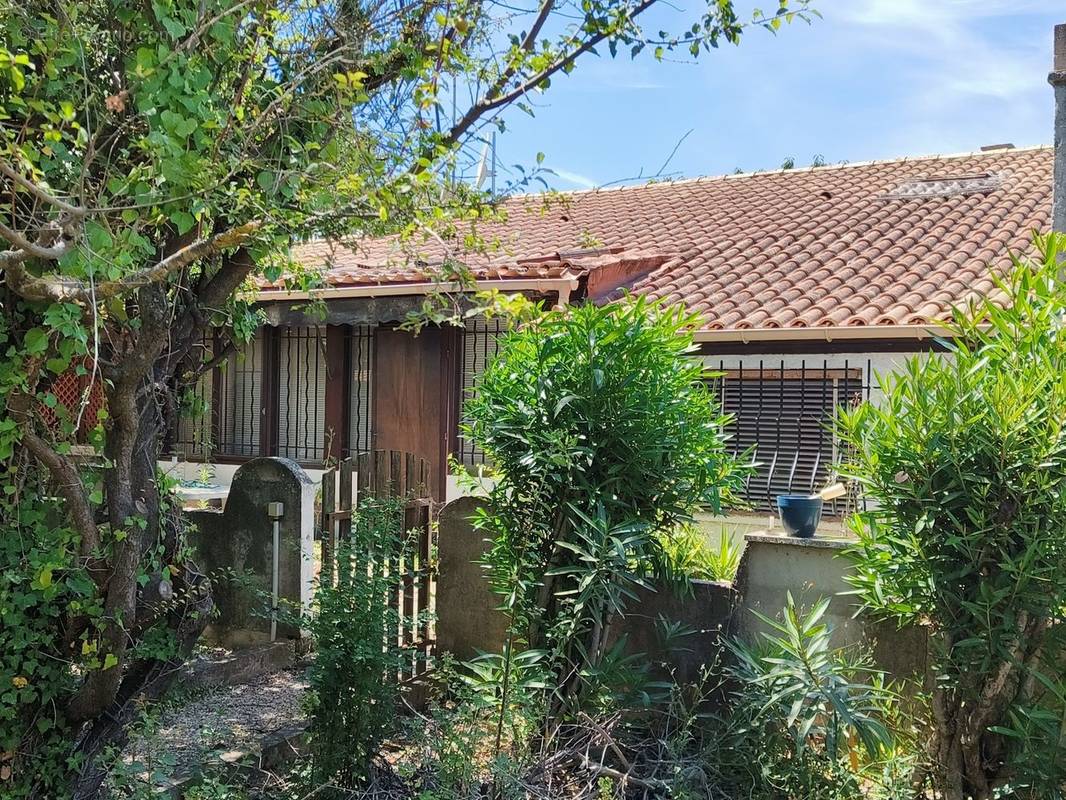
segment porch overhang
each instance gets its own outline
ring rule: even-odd
[[[519,293],[534,297],[555,296],[558,305],[565,306],[579,286],[580,275],[569,273],[559,277],[545,277],[483,280],[472,283],[438,282],[371,284],[332,286],[306,291],[274,289],[262,290],[257,294],[257,305],[265,312],[267,324],[273,326],[312,324],[377,324],[401,321],[421,308],[427,295],[448,294],[460,307],[473,305],[472,294],[477,291],[494,290],[505,293]],[[307,309],[305,304],[318,301],[325,302],[325,318]]]
[[[732,343],[775,342],[790,343],[799,341],[810,342],[832,342],[837,343],[851,341],[859,343],[875,340],[924,340],[952,337],[951,331],[942,325],[929,324],[925,325],[881,325],[859,326],[732,329],[705,329],[694,332],[694,341],[698,343],[728,342]]]

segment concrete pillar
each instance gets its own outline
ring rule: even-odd
[[[463,497],[446,504],[438,514],[438,540],[439,574],[436,592],[436,627],[438,647],[441,652],[448,652],[461,661],[472,658],[479,652],[500,652],[506,639],[508,619],[498,609],[503,600],[491,590],[485,569],[480,562],[487,549],[486,532],[475,528],[472,519],[486,502],[483,498]]]
[[[1054,136],[1054,206],[1052,224],[1052,229],[1057,232],[1066,233],[1066,23],[1055,26],[1054,41],[1054,54],[1053,69],[1049,76],[1049,81],[1054,89],[1056,104]]]

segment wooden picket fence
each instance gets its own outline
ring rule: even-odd
[[[402,682],[411,682],[427,669],[435,645],[433,620],[436,576],[434,561],[435,546],[434,503],[429,489],[430,467],[426,461],[410,453],[387,450],[377,450],[346,459],[323,475],[321,523],[322,537],[322,566],[321,581],[335,584],[340,570],[337,562],[338,544],[351,536],[353,515],[367,498],[397,498],[402,500],[404,530],[415,539],[407,556],[382,566],[388,575],[397,576],[396,589],[388,598],[389,606],[397,612],[397,629],[388,632],[410,657],[397,677]]]

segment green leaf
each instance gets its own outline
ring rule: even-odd
[[[191,230],[196,225],[196,221],[192,214],[180,209],[171,213],[170,219],[175,226],[180,236]]]
[[[48,346],[48,332],[41,328],[31,328],[26,334],[24,338],[23,345],[25,353],[30,356],[38,355],[44,352]]]

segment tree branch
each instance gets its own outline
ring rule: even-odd
[[[594,35],[569,53],[552,64],[524,81],[509,92],[503,93],[503,87],[516,70],[509,67],[504,73],[502,82],[498,80],[482,99],[473,104],[463,117],[456,123],[444,137],[442,143],[446,147],[450,147],[482,116],[486,113],[508,104],[531,91],[544,81],[559,71],[573,64],[577,58],[589,51],[609,37],[609,31]],[[631,11],[630,17],[636,17],[654,5],[657,0],[644,0]],[[550,0],[542,6],[540,13],[551,12]]]
[[[4,161],[0,159],[0,173],[21,186],[39,200],[79,219],[86,215],[86,209],[71,204],[56,197],[32,181],[26,178],[13,169]]]
[[[9,258],[8,269],[9,283],[17,294],[28,300],[81,303],[86,304],[115,296],[162,281],[171,274],[210,254],[243,244],[251,238],[261,225],[258,221],[253,221],[205,239],[199,240],[176,251],[152,266],[142,269],[116,280],[100,283],[94,288],[83,281],[53,275],[48,277],[33,277],[21,264],[25,259]]]
[[[45,440],[29,430],[23,430],[22,437],[23,444],[39,463],[46,467],[55,479],[57,489],[65,499],[69,516],[74,527],[81,536],[80,550],[82,557],[91,558],[99,555],[100,539],[99,532],[89,500],[77,469],[72,462],[52,449]]]

